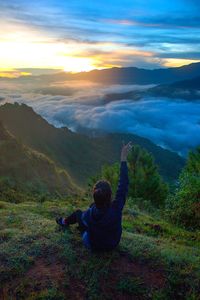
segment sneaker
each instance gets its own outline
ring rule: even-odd
[[[56,223],[63,228],[65,228],[69,226],[69,225],[65,223],[65,218],[59,217],[57,218],[56,219]]]

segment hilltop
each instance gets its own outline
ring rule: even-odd
[[[1,220],[0,231],[0,299],[41,300],[102,300],[106,299],[127,300],[168,300],[172,299],[177,300],[199,299],[200,285],[200,253],[199,248],[200,237],[198,232],[191,232],[177,227],[159,218],[134,209],[129,206],[129,198],[123,215],[123,235],[119,247],[112,253],[92,254],[84,248],[75,225],[65,232],[58,231],[54,219],[58,215],[66,215],[78,207],[87,208],[88,201],[76,197],[63,200],[39,203],[27,202],[16,204],[0,201],[0,216]]]

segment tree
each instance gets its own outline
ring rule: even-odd
[[[133,148],[128,159],[129,167],[129,176],[130,180],[129,195],[134,198],[141,198],[145,200],[150,200],[151,204],[158,207],[164,204],[164,202],[167,196],[168,191],[168,187],[166,183],[162,179],[158,171],[158,167],[155,164],[152,155],[145,150],[140,147],[136,145]]]
[[[166,183],[165,184],[159,174],[158,169],[154,162],[152,155],[145,150],[140,147],[136,145],[132,149],[131,153],[130,153],[128,158],[129,176],[129,196],[133,198],[138,198],[149,201],[153,205],[158,207],[163,205],[168,193],[168,187]],[[113,194],[115,194],[117,187],[119,175],[119,164],[117,163],[113,165],[106,165],[102,167],[101,173],[97,176],[90,180],[90,186],[94,184],[97,180],[102,179],[106,179],[111,183]]]
[[[196,150],[189,153],[186,165],[181,174],[179,180],[179,185],[175,192],[175,194],[169,198],[167,202],[167,206],[169,209],[169,214],[172,221],[179,224],[183,225],[187,228],[196,229],[200,229],[200,146]]]
[[[109,181],[111,185],[113,195],[114,194],[116,193],[119,176],[119,165],[120,164],[116,163],[112,165],[106,165],[102,166],[101,171],[100,173],[95,176],[90,177],[88,183],[88,189],[86,193],[89,195],[91,194],[91,191],[93,187],[97,181],[103,179]]]

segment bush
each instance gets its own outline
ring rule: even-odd
[[[176,189],[175,194],[170,196],[167,201],[166,205],[167,211],[169,216],[172,221],[185,227],[189,229],[200,229],[200,147],[195,151],[190,153],[187,162],[186,166],[182,172],[179,179],[179,187]]]

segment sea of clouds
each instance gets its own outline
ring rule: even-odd
[[[182,155],[186,155],[187,151],[200,144],[200,100],[191,101],[187,101],[179,99],[157,98],[151,98],[145,97],[138,101],[127,99],[105,103],[104,98],[105,94],[112,93],[119,93],[147,88],[145,87],[126,85],[101,86],[96,84],[74,83],[70,87],[68,82],[66,86],[74,91],[71,96],[44,95],[29,91],[13,93],[11,89],[0,88],[0,104],[7,102],[14,102],[25,103],[30,106],[50,123],[58,127],[66,126],[75,132],[79,127],[90,129],[99,129],[108,132],[133,133],[148,138],[155,143],[163,147],[177,152]]]

